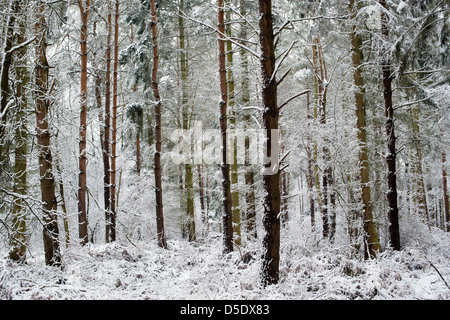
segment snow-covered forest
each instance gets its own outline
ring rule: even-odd
[[[450,134],[450,5],[446,0],[7,0],[0,3],[0,300],[77,299],[201,300],[218,299],[254,300],[321,299],[413,299],[450,300],[450,217],[448,181]]]

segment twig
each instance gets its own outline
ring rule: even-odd
[[[450,289],[450,286],[449,285],[444,278],[440,272],[434,264],[425,256],[424,257],[432,267],[433,267],[440,277],[444,282],[448,289]]]

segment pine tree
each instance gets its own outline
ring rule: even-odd
[[[221,165],[222,181],[222,210],[223,228],[224,254],[233,251],[233,237],[231,192],[230,169],[230,165],[228,159],[228,147],[227,124],[228,89],[227,84],[226,58],[225,45],[225,29],[224,6],[224,0],[217,0],[218,12],[218,30],[219,34],[218,38],[219,54],[219,75],[221,96],[219,105],[220,113],[220,125],[222,149],[222,161]]]
[[[351,33],[352,57],[352,62],[354,70],[353,75],[355,87],[355,94],[356,120],[357,134],[359,142],[359,171],[361,190],[361,199],[363,206],[363,226],[365,234],[364,239],[364,243],[365,257],[375,258],[378,252],[381,250],[378,238],[378,234],[373,219],[371,197],[369,181],[370,174],[369,171],[369,165],[367,139],[366,128],[366,109],[364,97],[364,81],[362,73],[363,58],[362,45],[362,40],[357,31],[355,21],[353,21]],[[357,12],[357,7],[354,0],[349,0],[349,12],[352,19],[355,19]]]
[[[151,9],[152,21],[151,25],[152,31],[153,53],[152,84],[153,93],[156,101],[155,110],[155,153],[154,157],[155,171],[155,182],[156,204],[157,233],[158,241],[158,245],[163,248],[167,248],[167,246],[164,228],[162,184],[161,169],[161,124],[161,100],[159,91],[157,75],[158,75],[158,64],[159,58],[158,43],[157,39],[158,35],[157,28],[157,18],[155,0],[152,0],[151,5]]]
[[[80,103],[80,130],[79,153],[79,175],[78,198],[78,211],[79,233],[79,239],[84,246],[88,241],[88,223],[86,201],[86,172],[87,152],[86,148],[87,120],[87,102],[88,96],[87,92],[88,60],[87,42],[88,36],[88,19],[90,11],[90,0],[86,0],[85,4],[82,0],[78,0],[78,4],[81,18],[80,45],[81,58]]]
[[[389,226],[390,246],[395,250],[400,250],[399,214],[398,204],[397,185],[396,158],[397,157],[394,117],[394,112],[392,98],[392,84],[393,76],[391,72],[391,58],[387,48],[389,39],[388,19],[386,14],[383,10],[381,13],[381,31],[384,42],[381,49],[381,62],[383,81],[383,91],[385,114],[385,128],[387,153],[385,157],[387,168],[387,189],[386,196],[387,198]],[[379,0],[380,5],[386,10],[386,0]]]
[[[14,67],[17,78],[15,89],[15,100],[17,104],[15,136],[14,167],[14,201],[11,241],[10,258],[15,261],[26,262],[27,240],[27,211],[25,207],[25,202],[23,198],[27,193],[27,164],[28,148],[27,117],[26,113],[27,105],[27,93],[26,88],[29,84],[29,78],[26,61],[27,51],[27,47],[23,45],[17,52],[14,58]],[[17,42],[20,44],[26,42],[27,21],[26,6],[29,1],[23,1],[21,9],[18,5],[19,20],[19,29],[17,35]]]
[[[256,223],[256,215],[254,171],[250,162],[250,138],[246,136],[245,141],[245,183],[246,187],[245,196],[245,200],[246,204],[244,217],[245,228],[247,235],[251,238],[257,238]],[[240,50],[242,75],[241,84],[241,102],[242,108],[248,107],[250,102],[250,93],[249,62],[248,53],[245,48],[241,47]],[[242,23],[241,26],[240,35],[241,45],[245,45],[248,37],[248,27],[247,23]],[[251,127],[251,117],[250,110],[243,110],[243,120],[245,128],[247,129]],[[239,7],[240,5],[240,14],[243,18],[247,16],[247,7],[248,5],[245,0],[240,0]]]
[[[59,230],[56,213],[57,209],[57,201],[55,193],[55,181],[52,169],[52,156],[50,144],[50,135],[48,117],[50,102],[49,94],[52,92],[48,82],[49,76],[49,67],[46,55],[46,49],[47,45],[46,36],[46,23],[44,9],[44,3],[39,0],[36,7],[36,13],[35,34],[37,39],[35,47],[36,60],[35,73],[35,93],[36,115],[37,141],[39,152],[39,168],[40,176],[41,196],[43,208],[43,235],[45,255],[45,264],[59,267],[62,263],[59,245]]]
[[[188,69],[186,40],[185,33],[184,20],[180,14],[178,19],[179,27],[180,62],[182,89],[182,126],[184,130],[190,130],[190,111],[191,105],[189,100],[188,85],[189,80],[188,77]],[[186,214],[185,221],[183,224],[183,228],[187,231],[188,241],[196,241],[196,234],[194,210],[194,197],[193,176],[192,165],[189,157],[185,159],[184,169],[185,173],[184,180],[185,184],[184,189],[186,196]],[[180,0],[179,10],[183,12],[185,5],[184,0]]]
[[[231,194],[234,241],[236,245],[240,246],[242,244],[241,239],[241,225],[238,183],[237,145],[237,138],[234,134],[230,134],[230,146],[229,151],[231,155],[230,159],[231,163],[230,168]],[[232,133],[236,128],[236,115],[237,117],[235,102],[235,86],[233,74],[233,46],[231,40],[226,40],[227,74],[228,110],[229,127]],[[228,39],[232,38],[231,13],[231,8],[227,8],[225,15],[225,19],[227,23],[225,28],[225,32]],[[229,0],[227,0],[225,4],[229,7],[231,4]]]
[[[261,51],[261,56],[260,61],[261,65],[262,91],[263,115],[263,128],[266,130],[267,156],[278,160],[278,154],[272,155],[279,150],[272,150],[272,145],[278,143],[278,137],[275,135],[278,130],[278,124],[279,112],[277,102],[277,82],[274,75],[275,69],[275,56],[274,39],[272,15],[272,0],[259,0],[259,11],[260,17],[259,21],[260,33],[259,39]],[[269,163],[265,165],[265,173],[263,177],[263,188],[264,192],[263,209],[264,207],[263,224],[265,232],[263,239],[262,269],[261,271],[262,283],[264,286],[275,284],[279,281],[280,237],[280,220],[279,216],[280,210],[280,173],[278,170],[278,164]],[[275,170],[269,166],[275,166]]]

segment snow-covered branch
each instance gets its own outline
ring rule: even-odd
[[[300,96],[310,92],[310,90],[307,90],[300,92],[288,99],[284,102],[278,107],[279,111],[291,101]]]
[[[239,47],[247,51],[257,58],[260,61],[261,57],[258,53],[239,42],[234,40],[236,38],[231,38],[229,37],[225,34],[221,32],[216,28],[202,21],[193,18],[184,13],[184,12],[180,11],[181,13],[181,17],[189,20],[204,26],[214,31],[219,34],[222,38],[221,41],[229,41]]]

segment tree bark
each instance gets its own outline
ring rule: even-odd
[[[184,130],[189,130],[190,126],[190,116],[189,112],[190,106],[188,92],[188,69],[185,39],[185,34],[184,21],[180,14],[179,19],[180,43],[180,66],[181,70],[182,92],[182,124]],[[185,186],[184,190],[186,195],[186,212],[185,227],[189,241],[196,241],[196,231],[194,211],[194,198],[193,175],[191,159],[185,158],[185,162],[184,166],[185,172]],[[180,10],[184,10],[184,0],[180,0]]]
[[[310,128],[312,123],[312,118],[310,110],[310,95],[308,92],[307,97],[307,113],[308,125],[307,142],[306,151],[308,164],[307,179],[309,198],[310,219],[311,223],[311,229],[313,233],[315,230],[315,212],[314,189],[314,180],[313,169],[312,146],[312,141],[310,132]]]
[[[416,103],[411,109],[411,118],[413,145],[411,156],[411,176],[412,174],[411,185],[412,188],[411,193],[414,206],[414,210],[420,218],[422,222],[430,227],[431,220],[429,214],[423,175],[422,164],[422,155],[420,143],[419,111],[419,107]]]
[[[111,233],[112,214],[111,207],[111,185],[110,146],[111,124],[111,48],[112,26],[112,9],[110,0],[108,0],[107,31],[107,40],[105,56],[106,63],[105,84],[105,103],[103,125],[103,131],[101,128],[101,138],[103,133],[103,139],[101,139],[104,176],[103,178],[104,182],[104,195],[105,217],[105,228],[106,242],[110,242],[112,240]]]
[[[260,32],[259,39],[261,50],[261,56],[260,60],[261,66],[262,88],[263,118],[263,127],[266,131],[267,151],[267,156],[273,157],[274,150],[270,150],[275,141],[279,137],[273,136],[278,130],[278,124],[279,112],[277,102],[277,82],[274,76],[275,68],[275,53],[272,14],[272,0],[259,0],[259,12],[260,16],[259,21]],[[280,210],[280,173],[278,169],[278,163],[276,163],[276,172],[267,172],[263,177],[263,188],[264,196],[263,205],[264,209],[263,218],[263,224],[265,232],[263,239],[263,248],[261,278],[263,286],[279,283],[280,237],[280,220],[279,216]],[[265,165],[266,170],[271,170],[270,163]],[[276,157],[278,162],[278,153]]]
[[[81,47],[81,73],[80,104],[80,131],[79,154],[79,175],[78,198],[78,211],[79,233],[79,238],[82,245],[88,244],[88,223],[86,203],[86,166],[87,158],[86,141],[87,119],[87,37],[87,26],[90,7],[90,0],[86,0],[84,4],[82,0],[78,0],[81,19],[80,45]]]
[[[250,141],[249,137],[245,137],[245,183],[246,187],[245,196],[246,205],[244,222],[245,224],[245,230],[248,237],[255,239],[257,238],[256,223],[256,208],[255,199],[254,176],[254,172],[251,164],[250,163]],[[248,53],[244,48],[240,48],[241,64],[242,71],[241,88],[242,95],[241,102],[243,108],[248,107],[250,102],[249,74],[248,61]],[[244,22],[241,26],[241,31],[240,38],[242,42],[242,46],[246,44],[245,41],[248,37],[247,31],[248,27]],[[243,117],[244,125],[247,130],[251,125],[251,119],[250,110],[245,110]],[[244,18],[247,14],[247,5],[245,0],[240,0],[240,13]]]
[[[218,0],[218,29],[219,33],[218,37],[219,55],[219,75],[221,96],[219,104],[220,114],[220,125],[222,148],[222,162],[221,166],[222,180],[222,202],[223,210],[222,214],[223,224],[223,228],[224,254],[233,251],[233,237],[232,214],[231,192],[230,167],[227,157],[228,156],[227,113],[228,96],[226,64],[225,41],[224,4],[224,0]]]
[[[156,210],[157,230],[158,245],[163,248],[167,248],[166,239],[164,229],[163,209],[162,188],[161,165],[161,142],[162,138],[161,133],[161,106],[157,75],[158,71],[159,54],[157,36],[158,36],[157,29],[157,20],[155,0],[151,0],[151,4],[152,24],[151,22],[152,32],[153,54],[152,83],[152,88],[155,100],[156,100],[155,111],[155,152],[154,156],[155,176]]]
[[[46,23],[44,13],[44,4],[39,0],[36,7],[36,12],[35,35],[40,40],[36,42],[35,51],[36,57],[35,78],[36,92],[35,90],[37,140],[39,155],[39,166],[40,176],[41,196],[43,207],[43,236],[45,255],[45,264],[53,266],[61,266],[61,257],[59,245],[59,231],[56,214],[57,206],[57,200],[55,194],[55,182],[52,167],[52,156],[50,146],[50,134],[48,126],[48,112],[50,104],[48,93],[49,89],[48,83],[49,69],[46,54]]]
[[[7,112],[6,108],[8,103],[9,89],[10,88],[9,79],[10,67],[12,63],[12,54],[11,50],[13,43],[14,31],[14,27],[16,19],[16,16],[19,10],[20,4],[20,0],[15,0],[11,5],[11,12],[7,20],[6,31],[6,35],[4,45],[4,50],[0,73],[0,91],[1,95],[0,102],[0,115],[1,113],[0,122],[0,165],[6,160],[7,156],[4,146],[5,140],[4,142],[5,129],[7,122]]]
[[[231,134],[229,139],[231,145],[229,151],[231,153],[232,159],[230,169],[231,193],[234,241],[236,245],[240,246],[242,244],[241,237],[241,225],[240,208],[238,186],[238,175],[237,152],[237,139],[235,134]],[[233,68],[233,47],[231,41],[227,40],[226,42],[227,72],[227,83],[229,118],[230,131],[235,132],[236,124],[235,97],[235,86],[232,68]],[[229,39],[232,35],[230,21],[231,23],[231,9],[227,9],[225,16],[227,23],[228,23],[225,28],[226,34]],[[226,5],[230,7],[230,1],[226,0]]]
[[[351,32],[352,58],[352,62],[354,70],[353,75],[355,87],[355,98],[357,135],[359,143],[359,171],[361,190],[361,199],[363,207],[363,228],[365,233],[364,238],[364,253],[365,258],[376,258],[378,252],[381,250],[379,242],[378,235],[373,218],[371,197],[369,181],[369,169],[368,152],[366,130],[366,111],[364,97],[364,82],[362,74],[363,55],[361,47],[363,41],[357,33],[355,24],[353,24]],[[354,0],[350,0],[349,5],[350,14],[352,19],[356,18],[357,10]]]
[[[116,0],[115,4],[114,25],[114,50],[113,73],[113,96],[112,117],[111,140],[112,140],[111,147],[111,167],[110,174],[111,172],[110,181],[110,205],[111,209],[110,216],[110,237],[111,241],[116,241],[116,223],[117,209],[116,186],[116,179],[117,139],[117,114],[118,104],[117,100],[118,96],[118,62],[119,28],[119,0]]]
[[[25,205],[23,198],[27,193],[27,158],[28,154],[27,143],[28,138],[27,129],[27,117],[26,112],[27,106],[26,87],[28,86],[29,78],[26,63],[27,48],[24,45],[17,53],[14,60],[17,61],[15,67],[17,79],[16,83],[15,98],[17,102],[17,113],[15,134],[14,171],[14,200],[11,242],[11,247],[9,255],[11,259],[22,263],[26,261],[27,239],[27,219]],[[27,22],[25,12],[20,12],[19,32],[17,34],[17,42],[21,43],[25,42]]]
[[[391,73],[391,61],[390,54],[387,49],[389,37],[387,15],[381,10],[381,31],[384,42],[381,49],[381,61],[384,92],[383,90],[385,113],[385,127],[387,152],[385,157],[387,168],[387,181],[388,189],[386,193],[387,198],[389,226],[390,246],[395,250],[400,250],[399,214],[398,205],[396,170],[396,139],[394,129],[394,112],[392,100],[392,82],[393,76]],[[379,0],[380,5],[386,10],[386,0]]]
[[[333,172],[331,164],[331,154],[328,145],[329,141],[327,137],[325,137],[323,146],[324,172],[322,176],[323,195],[322,202],[323,235],[326,238],[334,239],[336,223],[335,206],[335,192],[334,187]],[[320,40],[316,38],[314,40],[313,53],[313,58],[318,90],[318,106],[320,113],[320,124],[325,127],[326,123],[326,104],[328,84],[327,70]],[[328,196],[330,201],[328,203]]]
[[[447,181],[446,159],[446,154],[444,150],[441,151],[442,171],[442,176],[443,192],[444,210],[444,214],[443,218],[446,224],[443,229],[450,233],[450,205],[448,192]]]

